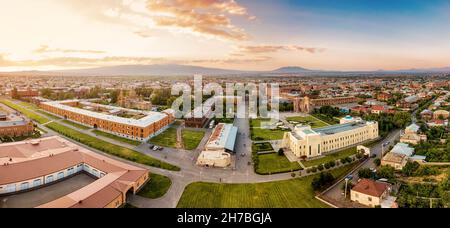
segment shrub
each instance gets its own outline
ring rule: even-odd
[[[317,167],[319,171],[323,171],[324,169],[324,165],[322,164]]]
[[[311,170],[314,174],[315,173],[317,172],[317,167],[312,167]]]
[[[317,191],[322,190],[329,186],[334,182],[335,178],[331,173],[325,172],[326,173],[321,173],[319,176],[314,178],[311,184],[313,190]]]
[[[327,163],[324,165],[325,169],[330,169],[331,168],[330,163]]]
[[[296,177],[296,174],[295,173],[291,173],[291,177],[294,178]]]

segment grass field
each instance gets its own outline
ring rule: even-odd
[[[53,122],[49,124],[48,123],[47,127],[63,135],[88,146],[118,157],[138,163],[159,168],[176,171],[180,171],[180,168],[153,158],[146,155],[133,150],[109,143],[89,135],[87,135],[75,130],[54,122]]]
[[[153,174],[150,174],[150,180],[141,190],[138,194],[138,195],[146,198],[155,199],[159,198],[165,195],[169,189],[172,183],[169,177],[151,173]]]
[[[282,140],[286,131],[281,130],[277,129],[277,130],[266,129],[262,129],[261,127],[261,123],[267,121],[269,121],[269,119],[254,119],[250,120],[251,139],[254,141],[260,141],[277,140]]]
[[[218,184],[198,182],[187,186],[178,204],[177,208],[327,208],[328,206],[314,198],[315,194],[311,186],[311,182],[315,176],[306,177],[282,181],[265,183],[251,184]],[[354,166],[350,165],[330,171],[336,178],[346,175]]]
[[[183,130],[182,133],[184,148],[187,150],[193,150],[197,148],[205,135],[205,132],[201,131]]]
[[[281,156],[276,153],[271,153],[273,154],[269,154],[257,155],[259,160],[258,165],[256,169],[256,173],[264,175],[270,174],[283,173],[288,172],[297,171],[302,169],[298,162],[290,162],[286,157],[285,155]]]
[[[25,108],[20,105],[14,103],[9,100],[5,100],[5,99],[0,101],[2,103],[17,111],[21,112],[24,115],[40,124],[44,124],[49,122],[51,121],[47,118],[37,114]]]
[[[356,154],[358,152],[357,151],[356,147],[348,149],[339,152],[327,155],[325,157],[318,159],[302,162],[304,166],[309,167],[315,166],[327,163],[327,162],[339,160],[343,158],[351,156]]]
[[[87,130],[92,129],[88,127],[77,123],[73,122],[69,120],[63,120],[62,122],[66,124],[82,130]]]
[[[95,131],[91,131],[95,134],[98,135],[115,140],[116,141],[128,144],[135,146],[138,146],[142,144],[142,142],[129,139],[121,137],[111,134],[97,130],[93,130]]]
[[[57,120],[61,119],[63,119],[59,117],[48,113],[44,111],[40,110],[34,110],[37,112],[50,118],[53,119]]]
[[[297,122],[304,125],[309,125],[313,128],[320,128],[324,127],[329,126],[329,124],[312,116],[303,117],[299,116],[295,117],[288,117],[286,120],[290,122]]]
[[[149,140],[149,143],[164,147],[174,148],[176,147],[177,139],[177,130],[174,128],[170,128],[165,131],[157,136]]]

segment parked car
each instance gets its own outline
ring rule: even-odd
[[[345,178],[348,182],[349,181],[353,180],[354,176],[353,178],[353,175],[349,175]]]
[[[158,148],[160,147],[156,146],[153,148],[153,151],[156,151],[160,149]]]
[[[159,151],[163,151],[165,149],[163,147],[159,147],[158,149]]]

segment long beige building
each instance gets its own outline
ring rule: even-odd
[[[145,141],[159,134],[168,128],[175,120],[174,111],[170,109],[162,112],[140,111],[92,103],[87,101],[77,100],[68,100],[66,101],[54,101],[41,103],[40,107],[47,112],[96,129],[122,137],[141,141]]]
[[[282,143],[283,148],[290,150],[298,157],[306,156],[307,158],[311,158],[319,156],[352,146],[356,146],[368,141],[369,141],[379,138],[378,122],[357,121],[344,124],[325,127],[324,128],[312,129],[311,126],[296,126],[293,132],[286,132]]]
[[[149,179],[149,174],[148,170],[118,161],[93,152],[68,141],[60,137],[55,136],[36,140],[5,144],[0,144],[0,196],[15,194],[28,191],[32,191],[36,189],[58,183],[64,184],[65,180],[74,176],[80,173],[84,173],[96,179],[94,182],[74,192],[55,200],[40,206],[42,208],[115,208],[120,207],[126,203],[127,194],[136,194],[140,189]]]

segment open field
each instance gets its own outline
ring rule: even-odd
[[[108,133],[98,130],[93,130],[92,132],[97,135],[98,135],[115,140],[116,141],[128,144],[135,146],[138,146],[142,144],[142,142],[129,139],[121,137]],[[88,127],[87,129],[89,129]]]
[[[107,142],[88,135],[82,133],[64,126],[60,124],[54,122],[47,125],[47,127],[63,135],[88,146],[118,157],[138,163],[159,168],[176,171],[180,171],[180,168],[153,158],[146,155],[133,150],[116,145]]]
[[[174,148],[176,147],[177,139],[177,130],[174,128],[170,128],[165,131],[157,136],[149,140],[149,143],[154,144],[158,146],[166,147],[170,148]]]
[[[159,198],[165,195],[169,189],[172,183],[169,177],[151,173],[153,174],[150,174],[150,180],[138,193],[138,195],[144,197],[148,198],[153,199]]]
[[[261,127],[261,123],[267,121],[269,121],[269,119],[254,119],[250,120],[251,139],[254,141],[260,141],[277,140],[282,140],[286,131],[278,129],[273,130],[269,129],[262,129]]]
[[[295,117],[288,117],[286,120],[290,122],[297,122],[300,124],[306,125],[310,125],[313,129],[316,128],[320,128],[328,126],[330,126],[331,125],[327,123],[312,116],[303,117],[299,116]]]
[[[183,130],[182,133],[184,148],[187,150],[193,150],[197,148],[205,135],[205,132],[201,131]]]
[[[187,186],[178,204],[177,208],[326,208],[328,206],[316,199],[315,194],[311,186],[311,182],[315,176],[306,177],[282,181],[265,183],[251,184],[219,184],[199,182]],[[350,165],[330,171],[336,178],[346,175],[354,166]]]
[[[357,152],[357,150],[355,146],[354,148],[350,148],[342,151],[327,155],[325,157],[317,159],[306,161],[302,161],[303,165],[307,167],[310,167],[319,165],[327,163],[327,162],[339,160],[356,154]]]
[[[51,121],[47,118],[37,114],[21,106],[16,104],[9,100],[4,99],[0,101],[0,102],[6,105],[15,110],[20,112],[24,115],[40,124],[45,124]]]
[[[259,161],[256,169],[256,173],[264,175],[270,174],[283,173],[288,172],[297,171],[302,169],[298,162],[290,162],[286,157],[285,155],[281,156],[276,153],[271,153],[273,154],[269,154],[257,155]]]

